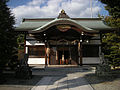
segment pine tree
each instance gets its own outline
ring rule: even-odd
[[[109,26],[119,28],[115,31],[110,33],[103,34],[102,43],[103,41],[102,47],[103,45],[102,51],[104,52],[105,56],[105,57],[109,59],[109,64],[115,68],[116,66],[120,66],[120,30],[119,32],[120,24],[120,7],[119,3],[120,5],[120,0],[99,0],[103,3],[106,4],[105,7],[106,11],[107,9],[110,15],[110,16],[105,17],[105,20],[106,22]]]
[[[0,69],[1,73],[3,68],[4,68],[7,63],[13,61],[14,63],[17,57],[15,54],[17,53],[17,40],[16,42],[17,36],[14,31],[14,27],[13,25],[15,24],[14,17],[9,8],[8,9],[6,2],[7,4],[8,0],[0,0],[0,67],[1,71]]]
[[[102,51],[104,52],[105,56],[105,57],[109,59],[109,64],[114,67],[119,66],[120,66],[120,37],[117,33],[116,35],[116,32],[111,32],[113,33],[107,33],[103,35],[102,43],[103,41],[102,47],[103,45]]]
[[[119,27],[120,29],[120,0],[98,0],[105,4],[105,9],[108,10],[109,13],[111,17],[108,19],[112,19],[110,20],[112,24],[116,27]]]

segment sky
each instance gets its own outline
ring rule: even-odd
[[[14,14],[16,22],[16,25],[19,25],[21,22],[23,18],[56,18],[62,9],[64,9],[68,16],[72,17],[73,18],[90,18],[91,16],[90,0],[11,0],[7,3],[8,5],[8,7],[10,7],[12,13]],[[105,16],[108,15],[108,12],[104,9],[104,5],[100,2],[97,0],[92,0],[92,10],[93,18],[98,16],[98,13],[100,13],[100,14]]]

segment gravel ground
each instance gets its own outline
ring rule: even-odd
[[[87,79],[87,80],[95,90],[120,90],[120,76],[116,76],[112,77],[114,76],[108,77],[98,77],[94,74],[89,74],[84,77]]]
[[[43,77],[41,76],[36,75],[31,78],[33,79],[28,79],[24,80],[23,78],[23,80],[19,79],[17,79],[13,76],[15,75],[7,75],[6,77],[5,75],[6,82],[3,82],[3,84],[0,84],[0,90],[29,90]]]

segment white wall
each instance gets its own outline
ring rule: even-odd
[[[100,58],[98,57],[83,57],[83,64],[99,64],[100,62]],[[45,64],[45,58],[28,58],[28,64]]]
[[[83,64],[99,64],[100,62],[100,58],[98,57],[83,57]]]
[[[45,58],[28,58],[28,64],[45,64]]]
[[[26,39],[26,45],[46,45],[43,43],[38,43],[40,42],[36,40],[32,41],[27,41]]]

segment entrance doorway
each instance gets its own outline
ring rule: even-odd
[[[68,50],[62,51],[63,50],[59,50],[58,53],[58,64],[61,65],[66,65],[70,64],[69,61],[69,55],[70,55]]]
[[[50,55],[50,59],[49,62],[50,60],[50,65],[77,65],[78,63],[78,50],[77,45],[73,45],[70,47],[69,45],[63,46],[65,47],[58,45],[60,46],[55,47],[51,47]]]

